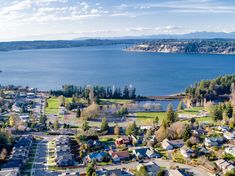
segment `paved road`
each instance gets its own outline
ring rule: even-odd
[[[46,140],[41,140],[43,141],[39,142],[37,149],[37,151],[34,163],[34,172],[35,170],[34,175],[37,176],[56,176],[60,173],[58,172],[54,172],[48,171],[46,167],[47,155],[47,145],[48,141]]]
[[[159,166],[169,168],[172,166],[178,166],[183,169],[185,169],[190,172],[191,172],[196,176],[211,176],[211,175],[206,169],[199,167],[195,167],[187,165],[176,163],[170,161],[166,161],[161,159],[153,159],[152,161],[159,165]],[[136,162],[130,162],[132,163],[125,164],[121,164],[105,166],[105,169],[111,170],[116,169],[120,169],[124,168],[129,169],[136,168],[136,166],[140,163]],[[80,173],[84,173],[86,172],[85,168],[80,168],[73,171],[79,171]],[[104,166],[98,166],[97,170],[98,169],[104,168]]]

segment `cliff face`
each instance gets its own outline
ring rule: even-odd
[[[127,49],[129,51],[138,51],[149,52],[170,53],[187,53],[216,54],[235,54],[235,41],[233,40],[199,40],[179,41],[167,41],[166,40],[162,41],[148,42],[135,45]]]

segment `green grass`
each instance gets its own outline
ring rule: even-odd
[[[137,124],[142,125],[152,125],[155,118],[157,115],[159,118],[159,122],[160,124],[165,117],[166,119],[166,112],[138,112],[137,114],[136,112],[137,118]]]
[[[184,111],[179,111],[178,114],[186,114],[195,115],[199,113],[199,111],[204,110],[206,109],[203,107],[194,107],[192,108],[182,110]]]
[[[109,102],[113,103],[124,104],[134,102],[132,100],[122,99],[100,99],[101,102]]]
[[[195,119],[199,122],[212,122],[213,120],[213,118],[211,117],[199,117],[201,118],[197,118]]]
[[[57,115],[59,110],[59,103],[57,99],[58,98],[52,97],[54,98],[50,98],[47,100],[48,106],[45,110],[46,114],[53,114]]]

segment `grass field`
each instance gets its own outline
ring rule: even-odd
[[[138,112],[137,114],[136,112],[137,121],[136,121],[138,125],[152,125],[155,118],[157,115],[159,118],[159,123],[163,122],[162,121],[166,116],[166,112]]]
[[[48,106],[45,110],[46,114],[56,114],[54,115],[58,114],[59,108],[59,103],[57,98],[50,98],[47,100]]]
[[[108,102],[115,103],[124,104],[134,102],[132,100],[122,99],[100,99],[101,102]]]

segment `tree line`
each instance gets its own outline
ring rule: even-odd
[[[209,80],[203,80],[199,82],[194,84],[194,85],[187,88],[185,92],[187,98],[189,98],[194,105],[196,102],[200,102],[205,100],[207,101],[211,101],[219,99],[221,95],[230,95],[231,93],[231,87],[234,82],[235,84],[235,75],[224,75],[226,76],[222,76],[215,78],[217,79]]]
[[[50,93],[51,95],[56,96],[60,96],[62,95],[66,97],[71,97],[75,95],[76,97],[88,99],[89,98],[91,94],[95,97],[98,98],[107,98],[126,99],[135,99],[136,97],[136,88],[131,86],[125,86],[123,89],[119,87],[103,86],[92,86],[94,87],[88,86],[83,86],[67,85],[63,85],[61,90],[51,90]]]

